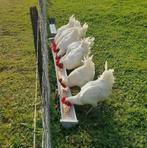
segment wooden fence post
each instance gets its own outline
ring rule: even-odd
[[[49,83],[48,66],[48,56],[47,39],[47,29],[46,12],[46,7],[45,0],[39,0],[39,17],[40,29],[41,43],[42,61],[42,86],[41,93],[42,99],[43,117],[42,115],[43,121],[44,134],[43,137],[43,147],[46,148],[51,148],[51,143],[50,120],[50,108],[49,110],[50,104],[50,87]]]

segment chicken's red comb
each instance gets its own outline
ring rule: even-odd
[[[52,40],[51,47],[55,53],[56,51],[57,53],[57,46],[54,40],[53,42]]]
[[[63,68],[63,64],[61,63],[57,63],[57,65],[61,70]]]
[[[67,96],[66,98],[65,96],[61,98],[62,105],[63,104],[64,104],[70,107],[73,105],[68,101],[66,101]]]
[[[56,64],[60,69],[63,68],[63,64],[61,63],[60,62],[60,58],[56,58]]]
[[[61,58],[60,56],[56,55],[55,59],[57,60]]]
[[[62,104],[64,104],[66,99],[66,97],[62,97],[61,100]]]
[[[56,64],[57,66],[60,62],[60,59],[56,59]]]

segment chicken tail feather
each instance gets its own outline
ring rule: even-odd
[[[108,70],[107,59],[105,62],[105,71]]]

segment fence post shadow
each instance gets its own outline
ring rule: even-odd
[[[30,14],[32,27],[34,42],[35,51],[36,55],[36,59],[38,64],[38,75],[39,77],[40,91],[43,89],[41,89],[42,85],[42,70],[43,72],[42,65],[42,58],[41,45],[41,41],[40,32],[38,20],[38,11],[36,7],[31,7],[30,10]]]

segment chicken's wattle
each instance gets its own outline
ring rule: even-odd
[[[54,40],[53,42],[52,40],[51,44],[51,48],[52,48],[54,52],[57,52],[57,46]]]
[[[66,97],[62,97],[61,100],[62,104],[64,104],[70,107],[73,105],[68,101],[67,102]]]
[[[56,61],[56,66],[58,66],[61,70],[63,68],[63,64],[61,63],[60,62],[60,58],[57,58]]]
[[[63,68],[63,64],[61,63],[60,62],[57,66],[61,69]]]
[[[60,60],[61,57],[56,54],[56,55],[55,59],[58,60]]]

